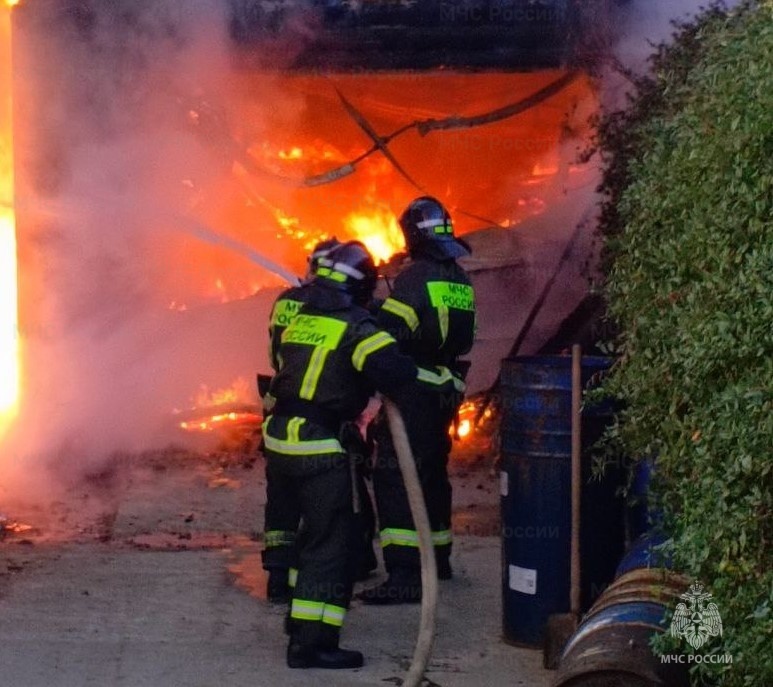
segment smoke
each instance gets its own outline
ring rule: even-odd
[[[618,11],[617,30],[616,55],[623,65],[639,73],[646,68],[647,59],[653,52],[656,46],[663,42],[668,42],[675,31],[674,23],[684,22],[696,16],[711,3],[706,0],[636,0],[624,4]],[[728,0],[722,4],[728,7],[738,4],[739,0]]]
[[[203,293],[200,257],[208,240],[220,244],[205,249],[228,276],[259,285],[280,285],[284,280],[268,272],[243,237],[220,237],[217,190],[233,164],[227,140],[219,141],[216,117],[230,115],[219,103],[234,102],[236,72],[229,49],[227,3],[222,0],[129,0],[118,3],[31,3],[19,6],[15,35],[19,117],[17,210],[19,222],[24,395],[19,420],[4,442],[0,466],[0,502],[14,501],[23,491],[30,497],[45,499],[51,491],[102,469],[117,452],[136,452],[181,440],[172,411],[191,406],[200,383],[228,387],[240,373],[252,376],[263,363],[269,297],[223,308],[199,307],[183,313],[168,309],[172,300]],[[269,79],[262,92],[249,94],[258,104],[277,101]],[[261,108],[253,108],[252,128],[261,128]],[[283,109],[287,118],[299,107]],[[176,303],[181,310],[197,303]]]
[[[250,167],[244,145],[258,140],[282,147],[295,141],[272,141],[274,132],[312,130],[308,105],[313,99],[324,132],[341,131],[341,142],[315,141],[327,161],[319,173],[354,159],[369,142],[341,108],[335,93],[313,92],[318,83],[295,84],[296,91],[270,76],[245,73],[257,66],[277,67],[292,61],[315,26],[313,18],[293,17],[292,35],[275,38],[247,68],[233,57],[232,32],[250,30],[248,14],[236,16],[245,26],[233,28],[232,7],[264,5],[223,0],[124,0],[107,3],[94,0],[76,3],[30,2],[18,6],[16,64],[20,115],[17,208],[19,214],[24,396],[21,416],[0,457],[0,501],[21,490],[44,497],[50,488],[101,470],[116,452],[138,452],[180,440],[172,410],[189,408],[200,384],[222,389],[264,367],[269,304],[283,280],[254,262],[261,257],[275,272],[298,267],[298,255],[277,239],[276,207],[293,213],[293,191],[282,189],[281,171],[266,181],[249,169],[249,183],[240,188],[233,162]],[[556,145],[552,123],[562,119],[565,102],[555,100],[497,129],[396,139],[391,148],[408,169],[425,166],[425,175],[463,210],[476,203],[522,222],[513,248],[531,261],[512,320],[518,323],[552,271],[569,235],[595,202],[596,168],[574,169],[596,100],[585,81],[571,97],[579,103],[560,126],[566,135]],[[385,133],[419,117],[453,115],[458,104],[440,105],[436,93],[419,109],[403,93],[421,85],[409,74],[379,81],[383,93],[344,77],[336,82]],[[649,51],[648,44],[669,36],[669,21],[697,8],[697,2],[627,3],[617,52],[629,66]],[[313,197],[304,188],[305,210],[320,229],[373,201],[357,184],[371,176],[374,189],[390,174],[389,164],[376,154],[362,164],[363,171]],[[568,305],[565,295],[585,282],[581,263],[592,250],[589,231],[547,305],[552,314],[537,324],[531,351]],[[515,87],[501,74],[499,86],[464,91],[466,112],[487,112],[539,89],[540,75]],[[511,160],[497,187],[481,191],[467,179],[487,174],[499,158]],[[491,333],[500,348],[481,355],[496,362],[510,349],[514,331]],[[398,209],[417,190],[394,185],[382,196]],[[532,191],[530,175],[559,168],[550,188]],[[493,263],[504,255],[501,233],[480,249],[481,262],[489,249]],[[496,275],[490,277],[505,303],[513,303],[513,290]],[[444,161],[465,160],[460,183],[444,167]],[[258,298],[235,301],[259,286],[275,288]],[[532,221],[530,208],[542,203],[553,210]],[[479,389],[491,382],[493,373],[480,371]],[[236,218],[228,210],[239,204],[243,212]],[[492,310],[491,322],[505,319]],[[237,293],[235,283],[252,287]]]

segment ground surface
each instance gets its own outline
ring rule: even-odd
[[[8,523],[21,525],[0,540],[0,662],[3,687],[216,687],[328,684],[333,685],[400,684],[413,652],[419,616],[418,607],[370,608],[354,602],[341,644],[364,651],[367,666],[357,671],[291,671],[284,666],[283,608],[269,605],[262,597],[264,581],[259,563],[260,543],[252,535],[261,529],[265,488],[262,460],[240,453],[206,455],[170,451],[128,458],[112,469],[70,489],[67,497],[43,507],[16,505]],[[497,533],[497,482],[492,464],[481,456],[467,456],[453,465],[456,500],[454,565],[455,579],[441,584],[436,643],[427,678],[440,687],[470,685],[539,687],[549,684],[550,674],[542,669],[540,652],[514,648],[501,642],[500,555]]]

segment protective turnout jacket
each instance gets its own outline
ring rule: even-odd
[[[475,332],[475,297],[469,278],[454,260],[438,260],[426,257],[416,259],[397,277],[390,297],[385,300],[377,319],[378,324],[398,340],[401,350],[411,356],[418,366],[417,380],[410,393],[402,394],[397,403],[405,422],[426,503],[438,567],[448,567],[451,544],[451,506],[452,488],[446,470],[451,443],[448,431],[461,401],[464,384],[456,365],[457,358],[471,350]],[[396,466],[396,452],[386,423],[380,422],[375,431],[378,450],[374,471],[374,486],[381,528],[380,537],[386,567],[391,576],[398,568],[417,570],[419,565],[418,546],[419,538],[414,524],[402,478]]]
[[[276,454],[313,456],[344,452],[337,437],[341,424],[359,416],[376,390],[388,395],[416,378],[418,370],[409,357],[401,354],[394,337],[379,329],[368,311],[352,304],[349,296],[334,289],[312,284],[304,289],[305,303],[281,335],[281,343],[278,350],[281,366],[271,385],[271,393],[276,399],[276,406],[271,417],[264,425],[265,447]]]
[[[274,303],[270,317],[269,332],[269,360],[274,371],[278,371],[281,366],[281,360],[279,356],[279,348],[281,344],[281,336],[287,327],[300,310],[306,301],[309,285],[304,283],[303,285],[289,288],[282,292]]]
[[[411,356],[419,368],[419,380],[428,384],[442,384],[448,381],[456,359],[470,351],[474,341],[476,316],[474,291],[469,278],[462,268],[453,260],[440,261],[426,258],[418,258],[396,278],[392,292],[383,305],[378,315],[377,324],[391,334],[399,343],[401,350]]]

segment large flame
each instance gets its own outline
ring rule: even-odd
[[[335,236],[338,240],[362,240],[380,263],[404,249],[396,218],[417,195],[434,195],[448,206],[458,235],[493,227],[509,228],[544,212],[553,199],[561,200],[571,172],[564,159],[572,156],[567,140],[581,147],[591,133],[586,119],[595,111],[596,101],[591,80],[581,77],[540,105],[515,116],[481,126],[431,130],[410,129],[411,122],[438,122],[495,112],[540,90],[565,75],[559,69],[522,73],[475,73],[440,71],[413,74],[376,72],[351,75],[281,74],[245,69],[235,74],[229,90],[187,104],[188,123],[212,158],[214,173],[190,182],[191,207],[200,223],[265,255],[299,276],[305,272],[307,255],[318,242]],[[280,287],[281,281],[240,257],[213,250],[211,244],[187,245],[185,262],[176,261],[180,245],[168,244],[170,271],[161,301],[176,309],[243,297],[262,287]],[[381,137],[377,143],[349,116],[339,97],[340,91]]]
[[[387,208],[375,207],[371,210],[351,213],[344,219],[344,225],[348,233],[354,238],[365,244],[377,263],[386,262],[396,253],[404,248],[404,239],[394,214]]]
[[[14,177],[13,154],[11,42],[11,7],[15,2],[7,0],[5,4],[0,6],[0,433],[4,430],[16,413],[19,400],[19,378],[18,310],[17,259],[14,204]]]

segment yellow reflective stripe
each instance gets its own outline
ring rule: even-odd
[[[324,277],[330,279],[339,283],[345,283],[347,279],[347,275],[341,272],[331,269],[327,267],[319,267],[315,275]]]
[[[299,437],[300,427],[305,423],[305,418],[295,417],[289,420],[287,427],[287,441],[294,444],[300,443],[300,435]]]
[[[276,453],[293,456],[310,455],[318,455],[344,452],[343,448],[338,440],[334,439],[303,441],[296,443],[280,440],[264,435],[264,442],[267,449]]]
[[[312,354],[300,388],[299,395],[302,399],[309,400],[313,399],[323,370],[325,362],[330,350],[322,347],[316,347]]]
[[[449,369],[445,367],[438,367],[439,373],[422,368],[418,368],[417,377],[420,381],[439,386],[452,382],[456,390],[463,393],[466,387],[463,381],[453,375]]]
[[[318,455],[336,453],[344,453],[343,447],[337,439],[324,439],[291,441],[278,439],[272,436],[269,432],[269,425],[274,420],[274,416],[270,416],[262,425],[263,438],[266,449],[281,454],[293,456],[306,455]],[[304,420],[301,417],[296,419]]]
[[[296,538],[296,532],[276,530],[272,530],[264,532],[264,544],[266,548],[272,548],[282,546],[290,546],[294,545]]]
[[[475,310],[475,299],[473,287],[469,285],[453,282],[428,282],[427,287],[431,303],[436,308],[443,306],[450,308],[474,312]]]
[[[392,336],[385,332],[378,332],[359,343],[355,349],[352,356],[352,363],[356,370],[361,371],[363,369],[367,356],[388,345],[395,342]]]
[[[297,583],[298,573],[298,569],[291,567],[288,571],[288,586],[294,589]]]
[[[293,599],[291,607],[291,617],[295,619],[313,621],[318,621],[322,620],[325,604],[321,602],[312,601],[300,599]]]
[[[382,309],[404,320],[410,329],[414,332],[419,326],[419,319],[415,310],[410,306],[400,301],[388,297],[383,304]]]
[[[347,322],[328,317],[299,314],[292,321],[283,333],[281,339],[282,343],[290,343],[320,347],[330,350],[337,348],[343,337],[347,327]]]
[[[439,327],[441,338],[441,345],[445,344],[448,335],[449,325],[449,310],[447,306],[442,305],[437,308],[438,312]]]
[[[280,299],[275,304],[271,316],[271,325],[285,327],[289,325],[298,313],[303,304],[301,301],[297,301],[290,299]]]
[[[419,539],[418,532],[413,530],[390,528],[386,528],[380,531],[380,537],[382,548],[391,545],[411,547],[419,547]],[[440,530],[431,532],[432,542],[434,546],[442,546],[451,544],[452,540],[452,534],[451,530]]]
[[[331,625],[338,627],[342,627],[346,613],[346,609],[342,607],[329,604],[325,604],[323,609],[322,622]]]
[[[442,219],[437,218],[435,219],[425,220],[417,223],[417,228],[433,228],[436,233],[453,233],[453,226],[450,218]]]
[[[441,530],[439,531],[434,531],[431,533],[433,545],[438,546],[449,545],[452,541],[452,534],[451,530]]]
[[[404,529],[390,528],[385,528],[380,531],[380,539],[382,548],[391,545],[414,547],[419,547],[419,540],[417,531]]]

